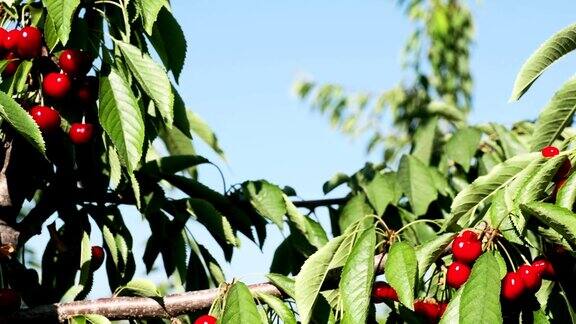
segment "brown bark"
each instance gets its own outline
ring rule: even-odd
[[[104,316],[112,320],[125,319],[164,318],[170,318],[200,310],[209,308],[214,300],[219,294],[219,288],[210,289],[169,295],[157,300],[143,297],[115,297],[39,306],[29,309],[24,309],[9,317],[0,318],[0,323],[42,323],[63,322],[70,318],[80,315],[97,314]],[[286,297],[279,288],[270,283],[260,283],[247,286],[254,293],[267,293],[282,298]],[[374,265],[377,273],[382,273],[386,255],[380,254],[375,256]],[[328,280],[334,281],[338,278],[329,278]]]

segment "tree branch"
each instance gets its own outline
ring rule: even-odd
[[[169,295],[159,300],[142,297],[115,297],[40,306],[28,309],[24,309],[9,317],[0,317],[0,323],[40,323],[63,322],[77,315],[98,314],[106,317],[111,320],[153,318],[170,318],[200,310],[209,308],[214,300],[218,297],[220,292],[218,288]],[[282,298],[286,298],[285,294],[277,287],[270,283],[260,283],[247,286],[252,293],[265,293]],[[383,272],[383,266],[386,258],[386,254],[377,254],[374,260],[375,271],[379,274]],[[335,281],[338,279],[331,276],[330,281]]]

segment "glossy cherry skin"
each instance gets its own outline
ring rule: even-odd
[[[99,246],[92,246],[91,249],[91,267],[94,271],[98,269],[102,264],[104,260],[105,253],[103,248]]]
[[[43,38],[42,37],[42,32],[38,28],[31,26],[27,26],[22,29],[20,36],[17,41],[17,52],[20,57],[26,59],[30,59],[38,57],[41,55]]]
[[[8,31],[4,39],[3,45],[6,50],[11,51],[17,52],[18,44],[21,37],[21,31],[17,29],[13,29],[13,30]]]
[[[473,263],[482,253],[482,244],[478,239],[467,240],[462,237],[458,237],[453,240],[452,246],[452,251],[454,259],[461,262],[466,263]]]
[[[79,145],[88,143],[92,139],[93,133],[93,125],[89,123],[73,123],[70,128],[69,135],[70,138],[73,143]]]
[[[519,267],[517,271],[521,278],[527,291],[534,292],[538,291],[540,289],[542,282],[542,278],[537,268],[530,265],[524,264]]]
[[[10,314],[15,312],[20,309],[21,303],[21,298],[19,294],[15,290],[8,288],[2,288],[0,291],[0,314]]]
[[[6,54],[5,59],[10,61],[2,72],[2,76],[6,78],[11,76],[14,75],[18,68],[20,64],[20,60],[17,57],[13,52],[10,52]]]
[[[548,158],[554,157],[560,153],[560,151],[557,147],[553,146],[545,146],[541,151],[542,156]]]
[[[511,302],[515,301],[523,295],[526,290],[521,275],[515,272],[508,272],[502,281],[502,297],[507,301]]]
[[[397,293],[394,288],[391,287],[388,283],[379,281],[374,283],[372,291],[372,296],[375,303],[380,303],[385,301],[386,300],[398,301],[398,297]]]
[[[74,75],[85,75],[90,69],[90,59],[87,53],[79,50],[71,49],[67,49],[62,51],[59,57],[59,65],[63,71],[69,74]]]
[[[456,236],[465,240],[478,240],[478,234],[475,232],[471,230],[465,230],[461,232]]]
[[[468,279],[470,275],[471,269],[467,264],[456,261],[455,260],[448,268],[446,277],[446,281],[447,285],[453,288],[457,289],[461,287]]]
[[[95,102],[98,98],[98,91],[99,83],[97,78],[93,76],[88,76],[85,78],[81,79],[78,83],[74,88],[74,95],[79,101],[83,103],[88,104]]]
[[[538,258],[532,263],[532,267],[539,273],[541,277],[548,280],[552,280],[556,278],[556,273],[552,264],[550,261],[544,258]]]
[[[217,320],[216,318],[210,315],[203,315],[199,317],[194,321],[194,324],[216,324]]]
[[[447,308],[448,304],[447,302],[439,302],[438,305],[439,310],[439,314],[438,317],[441,318],[444,314]]]
[[[60,125],[60,115],[57,111],[50,107],[44,106],[33,106],[29,112],[32,117],[42,132],[51,132],[57,129]]]
[[[55,99],[61,99],[65,97],[69,92],[71,87],[71,83],[70,79],[67,74],[61,73],[48,73],[44,78],[42,86],[44,94]]]
[[[431,301],[422,300],[418,300],[414,302],[414,312],[421,315],[429,322],[436,322],[440,315],[440,311],[438,303]]]
[[[4,46],[5,39],[8,33],[5,28],[0,27],[0,50],[4,51],[5,49],[5,44]]]

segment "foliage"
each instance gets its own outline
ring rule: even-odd
[[[412,73],[409,81],[374,98],[366,95],[348,96],[340,86],[299,83],[298,95],[311,98],[314,106],[329,114],[332,121],[347,133],[371,131],[370,149],[381,145],[385,150],[381,163],[369,163],[351,175],[337,174],[322,186],[326,195],[338,187],[348,193],[336,203],[327,203],[332,228],[323,228],[310,214],[317,207],[293,202],[294,190],[262,180],[246,181],[221,193],[199,182],[197,167],[214,163],[196,154],[192,139],[200,138],[224,159],[224,153],[212,129],[195,113],[187,110],[177,88],[187,44],[168,1],[128,0],[95,1],[47,0],[38,2],[1,1],[0,16],[5,26],[38,26],[43,32],[45,44],[39,57],[15,59],[20,64],[14,74],[2,73],[0,100],[3,169],[0,174],[0,207],[2,212],[2,285],[17,289],[28,307],[84,299],[91,289],[98,259],[91,253],[90,236],[103,235],[107,278],[114,296],[140,296],[161,302],[167,293],[219,287],[209,312],[223,323],[337,323],[373,322],[378,315],[371,296],[373,283],[382,273],[399,298],[386,301],[388,323],[421,321],[417,303],[435,301],[449,304],[443,316],[434,319],[442,322],[489,323],[504,321],[571,321],[576,293],[570,282],[574,272],[576,177],[567,163],[575,162],[572,125],[574,80],[569,80],[552,98],[535,122],[523,121],[508,127],[495,123],[472,125],[465,118],[471,107],[471,76],[468,63],[473,19],[463,3],[455,0],[401,2],[417,27],[406,45],[406,65]],[[235,279],[229,284],[213,254],[195,240],[188,226],[202,226],[220,247],[226,261],[230,261],[243,236],[263,247],[270,224],[287,234],[275,252],[267,279],[284,294],[276,296],[256,290]],[[94,56],[90,74],[99,78],[98,96],[87,103],[51,98],[42,87],[45,74],[55,68],[58,56],[64,49],[76,49]],[[550,259],[558,276],[547,277],[541,289],[514,307],[500,300],[504,274],[538,257]],[[526,61],[514,86],[512,99],[519,99],[551,63],[575,48],[576,38],[571,26],[552,36]],[[172,288],[168,292],[146,279],[136,278],[131,232],[120,207],[123,203],[135,207],[152,229],[142,258],[149,273],[159,257]],[[468,281],[459,290],[446,285],[446,267],[451,263],[450,244],[466,227],[475,229],[484,253],[473,263]],[[19,249],[45,225],[51,234],[38,269],[29,269],[18,253],[3,252]],[[58,109],[63,121],[54,132],[47,132],[25,110],[41,103]],[[63,135],[79,122],[95,124],[95,136],[87,143],[78,145]],[[79,323],[108,323],[101,314],[86,314],[69,319]],[[384,106],[391,110],[394,133],[382,133]],[[539,150],[552,144],[563,149],[557,156],[543,157]],[[198,314],[191,311],[180,319],[192,321]],[[5,71],[14,61],[8,57],[0,65]],[[55,213],[59,221],[44,224]],[[84,76],[71,76],[78,84]],[[33,208],[23,209],[25,199]],[[11,241],[4,239],[16,231]]]

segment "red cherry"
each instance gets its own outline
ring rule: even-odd
[[[10,53],[6,54],[5,59],[10,61],[2,72],[2,77],[7,78],[14,75],[18,68],[20,64],[20,60],[17,57],[13,52],[8,52]]]
[[[4,40],[3,44],[5,49],[9,51],[13,51],[17,52],[17,48],[19,41],[21,37],[21,31],[17,29],[13,29],[13,30],[8,31],[4,39]]]
[[[75,86],[74,93],[75,97],[81,102],[87,104],[93,103],[97,100],[98,96],[98,91],[99,83],[97,78],[93,76],[88,76],[83,79]]]
[[[519,274],[525,286],[528,291],[535,292],[539,290],[541,286],[542,282],[542,278],[538,270],[534,267],[528,264],[524,264],[519,267],[517,271]]]
[[[89,123],[73,123],[70,128],[69,135],[70,138],[73,143],[78,145],[87,143],[91,140],[93,133],[93,125]]]
[[[94,271],[98,269],[102,264],[104,260],[105,253],[103,248],[99,246],[92,246],[91,249],[91,267]]]
[[[429,322],[436,322],[439,317],[440,312],[439,305],[434,301],[418,300],[414,302],[414,312],[421,315]]]
[[[548,260],[544,258],[537,258],[532,264],[532,266],[541,277],[545,279],[552,280],[556,278],[556,274],[553,266],[551,262]]]
[[[83,51],[72,49],[67,49],[62,51],[59,57],[59,65],[63,71],[69,74],[76,75],[84,75],[90,70],[91,66],[91,61],[87,53]]]
[[[569,176],[571,169],[571,163],[569,159],[566,159],[556,173],[554,177],[554,179],[558,180],[559,179],[566,178]]]
[[[394,288],[391,287],[388,283],[379,281],[374,283],[372,291],[372,295],[375,303],[380,303],[385,301],[386,300],[398,301],[398,296]]]
[[[17,53],[21,58],[30,59],[38,57],[41,55],[42,45],[42,32],[38,28],[31,26],[26,26],[21,31],[21,35],[17,41]]]
[[[560,151],[557,147],[551,146],[545,146],[541,151],[543,157],[550,158],[555,156],[559,154],[560,152]]]
[[[8,288],[2,288],[0,291],[0,314],[10,314],[15,312],[20,309],[21,303],[21,299],[19,294],[15,290]]]
[[[60,117],[59,112],[50,107],[44,106],[34,106],[29,112],[32,117],[39,127],[41,131],[46,132],[50,132],[56,129],[60,126]]]
[[[447,308],[448,304],[447,302],[442,302],[438,303],[439,312],[439,316],[437,317],[441,318],[444,314]]]
[[[465,230],[461,232],[460,232],[457,237],[470,241],[471,240],[478,240],[478,234],[475,232],[471,230]]]
[[[217,320],[216,318],[210,315],[203,315],[199,317],[194,321],[194,324],[216,324]]]
[[[446,281],[447,285],[456,289],[460,288],[468,279],[470,275],[471,269],[467,264],[456,261],[449,265],[447,272]]]
[[[519,273],[513,272],[508,272],[502,281],[502,296],[508,301],[514,301],[521,297],[525,291],[525,287],[523,281]]]
[[[453,240],[452,246],[452,252],[455,260],[465,263],[473,263],[482,253],[482,243],[478,240],[467,240],[462,237],[458,237]]]
[[[70,79],[67,74],[61,73],[49,73],[44,77],[43,84],[43,88],[44,94],[50,97],[57,99],[61,99],[65,97],[68,93],[71,87]]]
[[[3,50],[5,49],[5,44],[4,46],[5,39],[7,35],[8,32],[4,28],[0,27],[0,49]]]

